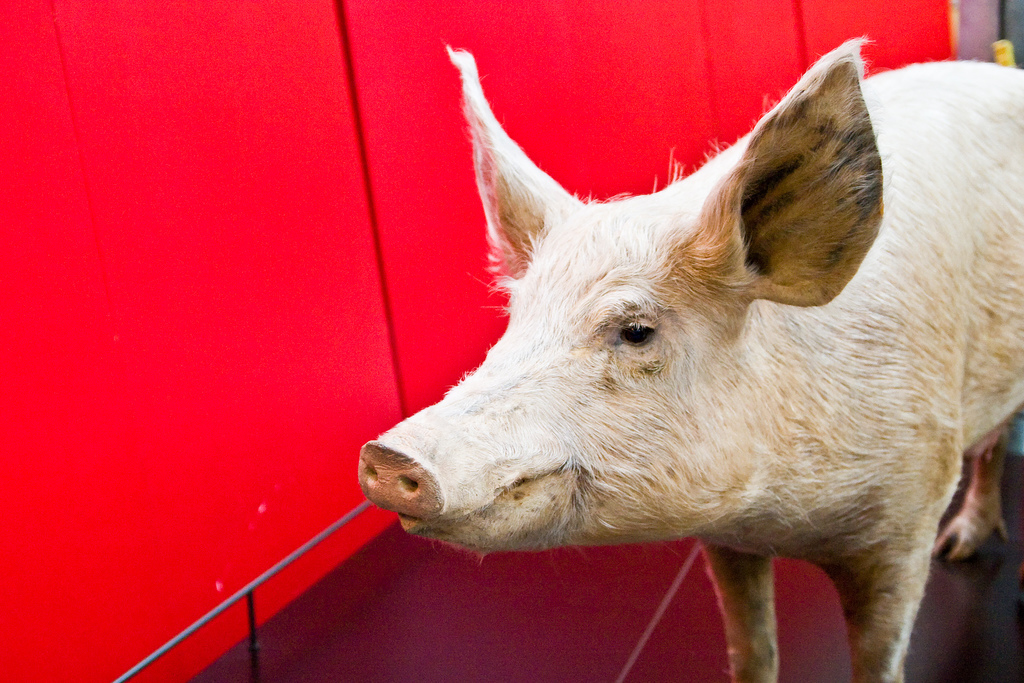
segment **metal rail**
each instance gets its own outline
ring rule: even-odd
[[[181,632],[114,681],[114,683],[125,683],[205,625],[243,598],[247,600],[249,625],[249,647],[254,669],[258,667],[258,654],[259,645],[256,635],[256,624],[253,591],[335,532],[371,506],[367,500],[363,502],[294,551],[274,565]]]

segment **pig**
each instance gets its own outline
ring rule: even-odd
[[[820,566],[836,585],[848,628],[854,681],[898,681],[933,555],[966,558],[994,532],[1005,534],[998,492],[1007,421],[1024,397],[1024,74],[1001,66],[952,62],[917,65],[865,78],[859,42],[850,42],[823,56],[747,135],[695,171],[650,195],[595,201],[576,198],[536,166],[502,129],[485,99],[472,55],[448,49],[459,71],[492,257],[508,296],[508,328],[480,365],[438,403],[412,416],[361,448],[358,477],[369,500],[397,513],[406,531],[480,552],[700,538],[722,611],[732,677],[737,681],[776,681],[778,668],[771,557],[800,558]],[[964,456],[973,459],[973,477],[963,506],[939,534],[940,521],[958,485]]]

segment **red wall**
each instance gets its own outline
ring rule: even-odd
[[[4,113],[0,134],[0,279],[0,433],[5,581],[0,589],[0,676],[6,681],[110,681],[363,499],[353,477],[358,446],[401,417],[377,265],[334,7],[328,3],[157,3],[60,1],[23,3],[0,24]],[[353,528],[256,596],[263,617],[282,605],[389,520],[378,514],[361,517]],[[148,671],[143,681],[185,678],[243,634],[242,608]]]
[[[0,587],[0,673],[9,681],[111,680],[362,500],[354,475],[358,445],[434,399],[477,362],[502,329],[501,300],[489,294],[482,212],[475,191],[456,75],[443,50],[445,44],[474,51],[497,115],[533,158],[574,193],[603,197],[664,185],[672,156],[692,168],[716,140],[731,142],[820,54],[847,37],[866,34],[880,41],[868,50],[877,68],[949,56],[944,0],[846,6],[820,0],[522,4],[506,7],[456,0],[443,6],[346,0],[341,17],[328,0],[188,3],[62,0],[9,2],[0,31],[0,455],[5,569]],[[256,593],[257,613],[264,620],[391,520],[371,511]],[[244,614],[239,606],[153,666],[139,680],[184,680],[244,634]],[[352,96],[358,101],[367,165],[364,175]],[[353,62],[346,63],[341,35],[347,32]]]

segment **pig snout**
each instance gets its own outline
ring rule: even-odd
[[[359,460],[359,481],[365,496],[377,506],[396,512],[405,517],[418,520],[429,519],[437,515],[443,507],[443,498],[440,486],[433,475],[408,455],[376,441],[370,441],[362,447]],[[403,525],[414,520],[403,519]]]

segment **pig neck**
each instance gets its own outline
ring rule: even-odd
[[[847,383],[852,369],[836,345],[840,336],[829,332],[841,326],[830,310],[800,308],[759,301],[752,304],[731,358],[725,363],[734,373],[716,386],[725,389],[719,399],[705,403],[708,414],[696,418],[705,428],[704,447],[710,451],[711,462],[730,463],[721,482],[710,488],[706,520],[693,534],[726,545],[759,552],[799,555],[799,548],[816,541],[825,515],[835,515],[837,498],[854,508],[862,504],[863,486],[849,480],[843,446],[857,418],[841,403],[827,400],[829,385]]]

